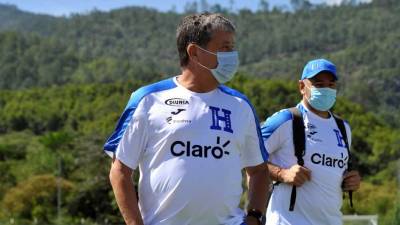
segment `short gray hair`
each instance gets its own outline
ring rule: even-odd
[[[206,47],[206,46],[212,38],[212,35],[217,31],[224,31],[228,32],[235,33],[236,29],[232,22],[220,14],[216,13],[204,13],[200,14],[196,14],[187,16],[183,18],[177,29],[176,35],[177,41],[177,47],[181,66],[184,67],[189,63],[189,57],[186,48],[191,43],[197,44],[202,47]]]

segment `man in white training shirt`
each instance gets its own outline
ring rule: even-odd
[[[329,110],[334,105],[336,97],[336,82],[338,78],[335,65],[326,59],[318,59],[308,62],[304,69],[299,85],[299,89],[302,96],[302,101],[296,107],[304,124],[305,152],[300,162],[295,155],[292,124],[293,116],[289,109],[284,109],[271,116],[262,127],[262,133],[266,147],[270,156],[268,165],[271,176],[276,182],[267,210],[266,220],[268,225],[342,225],[342,215],[340,211],[342,203],[342,191],[353,191],[358,189],[360,185],[360,177],[357,171],[347,171],[349,155],[343,135],[340,131],[333,115]],[[343,128],[347,132],[348,148],[351,143],[351,132],[349,124],[345,122]],[[292,186],[296,186],[296,195],[292,205]]]
[[[269,184],[267,165],[268,154],[265,149],[256,115],[252,106],[246,97],[239,92],[222,85],[232,78],[238,67],[238,54],[234,49],[235,28],[231,22],[219,14],[206,14],[187,15],[181,22],[177,29],[177,44],[182,74],[139,89],[133,93],[120,119],[114,132],[107,141],[104,147],[106,152],[114,157],[110,172],[110,179],[118,205],[126,223],[130,225],[190,225],[238,225],[242,224],[253,225],[260,224],[266,203]],[[242,191],[242,167],[246,171],[249,189],[247,214],[238,207]],[[131,177],[133,172],[138,166],[140,173],[138,192],[139,199],[137,199]]]

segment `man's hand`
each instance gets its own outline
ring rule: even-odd
[[[361,180],[361,176],[359,175],[358,171],[353,170],[351,171],[345,172],[345,174],[343,176],[343,190],[346,191],[355,191],[359,189],[360,187]]]
[[[307,168],[296,164],[291,167],[292,168],[286,169],[282,169],[280,173],[280,179],[285,183],[298,187],[302,186],[305,182],[311,180],[311,172],[312,171]]]

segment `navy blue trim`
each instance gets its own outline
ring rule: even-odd
[[[260,123],[257,116],[256,112],[254,108],[248,99],[245,95],[239,92],[224,85],[219,85],[219,87],[218,88],[223,92],[229,95],[237,97],[242,99],[249,104],[249,105],[252,110],[254,117],[256,125],[257,132],[259,140],[260,149],[262,157],[264,161],[267,161],[269,156],[267,151],[266,151],[263,139],[261,135]]]
[[[262,136],[264,139],[264,141],[267,141],[270,136],[283,124],[288,121],[293,119],[292,113],[287,109],[283,109],[275,113],[270,117],[266,120],[261,129]]]
[[[134,92],[118,122],[116,127],[112,135],[108,139],[104,145],[104,150],[114,152],[118,146],[121,139],[127,127],[130,122],[137,107],[142,99],[146,96],[152,93],[166,90],[171,89],[177,87],[172,78],[170,78],[147,86],[145,86],[140,88]]]

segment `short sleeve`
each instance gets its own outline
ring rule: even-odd
[[[259,122],[256,115],[252,109],[248,114],[246,123],[247,123],[245,135],[245,143],[241,153],[241,159],[243,167],[255,166],[267,161],[268,159],[268,154],[265,148],[261,133]]]
[[[126,165],[132,169],[136,169],[140,161],[143,152],[146,147],[148,134],[147,129],[147,118],[142,114],[140,110],[137,110],[134,115],[127,127],[126,131],[124,133],[116,150],[116,158]]]
[[[145,98],[136,98],[135,94],[133,94],[125,109],[120,118],[114,131],[110,137],[109,137],[104,146],[104,149],[107,154],[112,157],[117,156],[115,157],[132,169],[136,168],[139,160],[144,148],[146,147],[147,139],[147,128],[148,120],[146,111],[145,106]]]
[[[292,115],[291,114],[287,109],[284,109],[274,114],[266,120],[261,129],[262,135],[265,145],[266,148],[270,154],[274,153],[275,152],[279,149],[280,149],[283,144],[283,141],[287,138],[283,138],[281,134],[286,135],[290,133],[291,132],[286,132],[282,130],[291,128]]]

